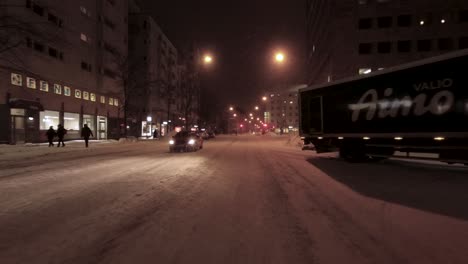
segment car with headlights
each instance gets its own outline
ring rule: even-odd
[[[203,148],[203,139],[201,136],[194,132],[185,131],[181,131],[172,137],[172,138],[169,142],[169,151],[172,152],[178,152],[183,151],[187,152],[190,151],[196,151]]]

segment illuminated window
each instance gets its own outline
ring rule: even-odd
[[[118,106],[119,105],[118,100],[116,97],[114,100],[114,106]]]
[[[80,128],[79,125],[79,121],[80,115],[77,113],[69,113],[65,112],[64,115],[64,125],[65,129],[70,130],[77,130],[77,132]]]
[[[46,130],[50,128],[50,126],[53,126],[56,130],[59,123],[59,112],[57,111],[52,111],[46,110],[39,113],[40,119],[40,129],[42,130]]]
[[[105,104],[106,102],[106,97],[104,96],[100,96],[100,103]]]
[[[89,100],[89,93],[87,91],[83,91],[83,95],[82,93],[83,97],[84,100]]]
[[[62,94],[62,89],[61,85],[58,84],[54,84],[54,93],[57,94]]]
[[[93,102],[97,101],[96,100],[96,94],[92,93],[90,93],[90,100]]]
[[[108,100],[109,105],[113,105],[113,98],[109,98],[109,102]]]

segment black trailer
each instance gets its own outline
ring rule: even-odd
[[[380,159],[403,153],[408,157],[415,156],[411,153],[433,153],[429,157],[451,163],[468,163],[468,49],[416,62],[358,77],[314,87],[310,87],[300,90],[300,130],[306,144],[313,143],[317,152],[339,151],[341,156],[349,160]]]

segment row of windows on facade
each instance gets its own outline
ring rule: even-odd
[[[46,12],[46,8],[35,1],[33,0],[26,0],[26,7],[30,9],[35,13],[40,16],[44,16]],[[63,27],[63,20],[57,16],[50,12],[50,10],[47,10],[47,16],[48,20],[59,27]],[[105,17],[101,20],[103,20],[104,24],[110,28],[110,29],[114,30],[116,26],[116,24],[106,17]],[[82,6],[80,6],[80,10],[81,14],[87,17],[91,17],[91,13],[86,7]],[[111,3],[111,5],[115,5],[115,0],[107,0],[107,2]]]
[[[34,41],[29,38],[26,38],[26,43],[27,47],[32,48],[37,51],[43,53],[47,53],[48,51],[49,56],[58,59],[62,61],[64,60],[64,53],[52,47],[48,46],[45,45],[38,41]],[[116,79],[117,77],[117,73],[108,68],[104,68],[102,71],[103,74],[111,78]],[[92,72],[92,64],[84,61],[82,61],[81,64],[81,69],[85,70],[89,72]],[[111,52],[109,50],[113,49],[112,47],[105,44],[104,46],[107,51]],[[115,55],[115,51],[111,51],[114,53]]]
[[[47,130],[51,126],[56,129],[59,124],[64,124],[63,125],[67,130],[72,131],[74,130],[79,131],[80,129],[80,113],[63,112],[63,122],[60,121],[60,112],[51,110],[40,111],[39,116],[40,120],[39,122],[41,130]],[[82,124],[87,124],[89,128],[90,128],[93,132],[95,128],[94,123],[96,119],[94,115],[83,114]]]
[[[415,24],[415,19],[418,26],[425,26],[430,25],[435,23],[440,24],[447,24],[452,21],[460,23],[464,23],[468,22],[468,10],[459,10],[457,17],[458,18],[452,19],[451,18],[456,16],[450,14],[440,15],[435,19],[432,14],[421,16],[416,18],[412,15],[407,14],[396,16],[396,26],[401,27],[410,27]],[[363,18],[359,19],[358,28],[362,30],[371,29],[375,27],[380,28],[390,28],[394,26],[394,17],[390,16],[382,16],[384,17],[370,18]]]
[[[31,0],[26,0],[26,7],[30,9],[35,13],[40,16],[44,16],[46,12],[45,13],[45,8],[39,4],[35,1]],[[59,27],[63,27],[63,20],[49,11],[47,13],[48,22],[49,21],[58,26]]]
[[[91,101],[96,103],[97,95],[94,93],[90,93],[86,91],[82,91],[79,89],[74,89],[74,97],[78,99],[82,99]],[[53,90],[54,94],[69,96],[73,95],[72,94],[72,88],[67,86],[63,86],[59,84],[53,84]],[[23,87],[23,75],[15,73],[11,73],[11,84],[13,85]],[[32,89],[37,89],[37,79],[30,77],[26,77],[26,87]],[[39,90],[45,92],[49,92],[49,83],[43,80],[39,80]],[[113,98],[109,97],[108,100],[108,105],[119,106],[119,102],[117,98]],[[106,104],[106,96],[100,95],[100,103]],[[62,86],[63,88],[63,94],[62,91]]]
[[[376,47],[377,53],[391,53],[394,47],[393,47],[396,43],[396,51],[402,53],[410,52],[414,51],[425,52],[436,50],[434,43],[438,44],[437,45],[437,50],[442,51],[447,51],[456,49],[456,40],[449,38],[442,38],[438,39],[425,39],[416,41],[416,49],[413,48],[414,43],[410,40],[401,40],[396,42],[384,41],[386,42],[368,43],[360,43],[358,49],[359,54],[370,54],[374,52],[374,47]],[[468,37],[460,37],[458,40],[458,49],[463,49],[468,48]]]

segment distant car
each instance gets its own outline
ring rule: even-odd
[[[173,137],[169,142],[169,148],[170,152],[183,151],[187,152],[190,151],[196,151],[203,148],[203,138],[198,135],[197,133],[186,131],[183,131],[179,132],[175,135]]]
[[[205,140],[208,140],[210,138],[209,133],[208,134],[205,130],[204,132],[202,132],[200,136]]]

